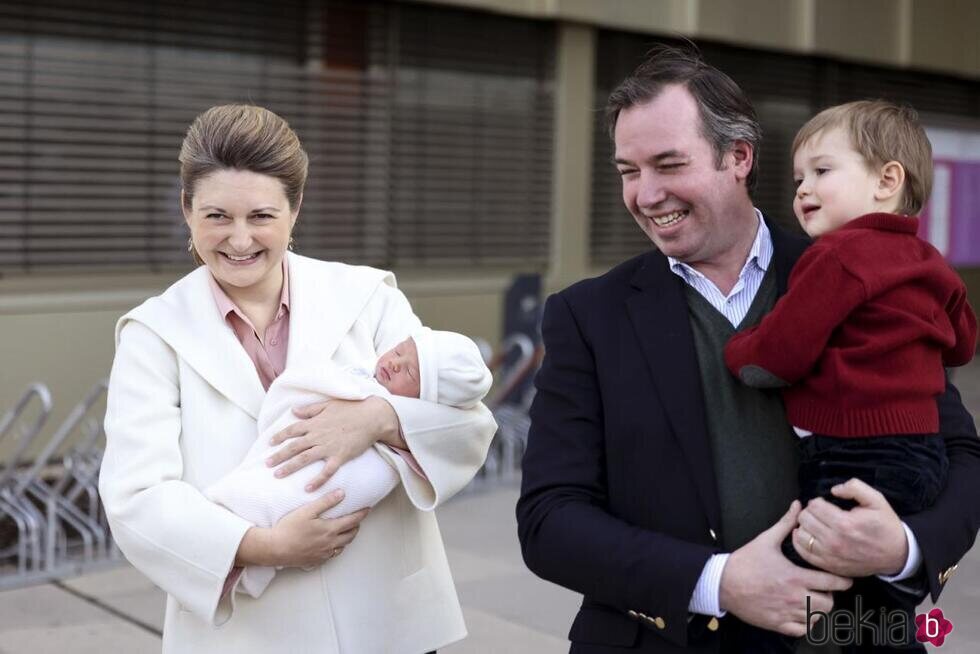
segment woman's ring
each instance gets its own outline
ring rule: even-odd
[[[331,553],[330,558],[334,558],[340,554],[342,552],[342,548],[339,547],[334,549]]]
[[[811,535],[809,540],[807,544],[807,548],[809,552],[813,552],[813,547],[815,540],[815,536]]]

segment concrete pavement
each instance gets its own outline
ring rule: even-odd
[[[448,654],[541,653],[568,651],[564,636],[579,601],[574,594],[533,577],[524,567],[519,554],[513,508],[518,494],[515,485],[459,496],[439,510],[439,518],[470,635],[465,641],[440,650]],[[0,654],[103,654],[107,651],[131,654],[159,652],[165,600],[163,593],[127,564],[115,569],[36,587],[0,592]]]

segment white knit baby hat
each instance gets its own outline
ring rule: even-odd
[[[488,392],[492,383],[492,377],[484,362],[478,347],[470,338],[454,332],[432,330],[423,326],[411,335],[418,352],[420,375],[420,399],[465,409],[475,406]]]

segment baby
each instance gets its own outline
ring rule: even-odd
[[[802,127],[793,145],[796,192],[793,211],[807,233],[818,240],[800,257],[789,278],[788,291],[758,326],[735,334],[725,348],[725,364],[746,384],[757,387],[782,387],[787,417],[801,440],[800,492],[803,505],[817,496],[848,510],[855,502],[835,496],[830,489],[855,477],[880,490],[898,515],[908,515],[929,507],[944,487],[948,464],[939,427],[936,397],[945,390],[944,366],[962,366],[971,360],[976,346],[977,324],[962,281],[933,246],[917,238],[918,214],[929,195],[932,178],[931,146],[913,110],[881,101],[862,101],[828,108]],[[918,597],[876,577],[858,579],[834,604],[848,609],[859,595],[866,610],[902,610],[911,621]],[[794,651],[794,644],[774,634],[751,651],[766,652]],[[809,567],[787,538],[783,551],[796,564]],[[808,534],[802,546],[813,551],[817,536]],[[870,651],[871,643],[865,645],[848,651]]]
[[[271,527],[289,512],[337,489],[345,490],[344,499],[321,516],[334,518],[376,505],[398,485],[399,475],[378,451],[384,445],[378,445],[346,463],[319,489],[309,492],[304,488],[322,468],[323,461],[311,464],[286,477],[276,478],[264,461],[278,448],[268,444],[271,438],[297,420],[292,412],[293,408],[328,399],[360,400],[373,395],[384,396],[388,394],[411,397],[464,409],[474,407],[488,392],[493,380],[475,343],[467,337],[451,332],[431,330],[423,327],[381,356],[371,370],[358,367],[342,368],[329,361],[287,368],[271,385],[264,400],[257,423],[259,436],[238,466],[205,490],[206,496],[260,527]],[[254,597],[258,597],[274,576],[274,569],[253,566],[246,569],[241,588]]]

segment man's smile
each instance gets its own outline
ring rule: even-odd
[[[648,216],[649,219],[653,221],[656,226],[661,227],[667,227],[679,222],[685,218],[690,212],[686,210],[678,210],[668,213],[656,216]]]

